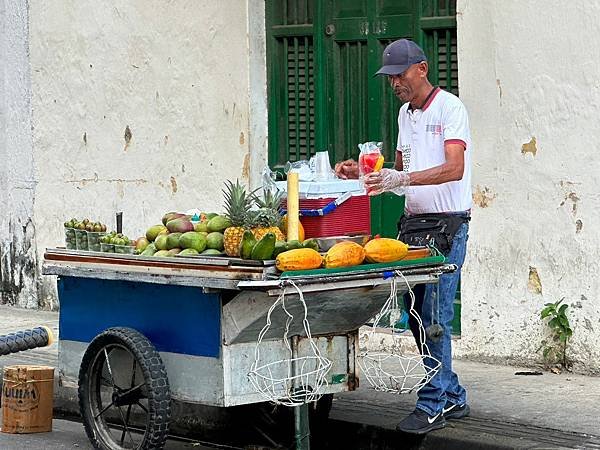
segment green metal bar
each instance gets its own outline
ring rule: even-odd
[[[344,115],[344,127],[345,133],[343,133],[344,138],[343,143],[347,149],[350,143],[345,140],[350,140],[351,120],[351,91],[349,88],[351,87],[350,80],[350,57],[349,52],[350,46],[349,42],[344,42],[342,59],[344,68],[344,79],[342,85],[344,89],[344,103],[345,107],[343,111]]]
[[[325,65],[326,61],[324,24],[325,15],[324,12],[324,1],[317,0],[315,8],[314,27],[314,32],[313,36],[314,42],[315,83],[314,87],[315,99],[315,148],[324,149],[328,149],[327,124],[327,97]]]
[[[364,73],[363,59],[363,55],[362,42],[357,40],[357,73],[358,95],[358,112],[360,120],[359,119],[358,123],[360,131],[365,132],[365,123],[364,121],[366,109],[365,98],[363,86],[363,80],[366,75],[368,78],[368,74]],[[357,142],[352,143],[357,145]],[[350,149],[346,150],[349,151]]]
[[[439,3],[438,5],[438,0],[433,0],[433,16],[438,16],[439,14],[439,7],[438,9]]]
[[[450,30],[446,30],[446,88],[450,93],[452,89],[452,80],[451,76],[452,72],[452,63],[451,59],[452,53],[451,46],[452,48],[451,35]]]
[[[300,89],[299,84],[299,52],[298,37],[294,37],[294,59],[295,63],[294,70],[294,91],[295,103],[294,101],[295,109],[295,129],[296,133],[295,146],[295,161],[301,160],[300,153],[300,100],[299,93]]]
[[[296,25],[276,25],[271,27],[271,32],[272,36],[277,37],[287,37],[302,36],[311,35],[313,32],[313,25],[301,24]]]
[[[299,24],[299,2],[300,1],[296,0],[294,2],[294,22],[295,24]]]
[[[283,39],[283,53],[284,65],[283,90],[282,94],[283,98],[283,105],[282,116],[286,118],[283,133],[284,138],[280,144],[284,146],[283,151],[285,156],[284,161],[290,159],[289,136],[289,98],[288,94],[289,90],[289,59],[288,55],[289,49],[288,39]]]
[[[439,84],[439,37],[438,30],[434,30],[433,33],[433,52],[434,66],[434,70],[435,84]]]
[[[283,3],[283,10],[282,15],[283,21],[283,25],[288,25],[288,15],[287,0],[283,0],[282,5]]]
[[[295,450],[310,450],[310,438],[309,415],[308,405],[307,403],[294,407],[295,439]],[[292,374],[296,377],[299,371],[297,365],[298,354],[299,336],[292,336],[290,341],[292,352]],[[293,390],[297,387],[295,379],[294,380]]]
[[[312,113],[310,106],[310,75],[309,52],[309,37],[305,37],[304,40],[305,73],[305,107],[306,139],[306,143],[307,157],[310,157],[311,153],[310,130],[311,127],[310,122],[310,117]]]
[[[424,17],[420,18],[419,23],[421,29],[429,31],[430,30],[443,29],[456,28],[456,16],[439,16],[437,17]]]

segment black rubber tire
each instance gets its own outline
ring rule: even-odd
[[[118,443],[108,440],[105,434],[111,435],[110,431],[102,432],[98,427],[108,428],[104,420],[95,420],[91,403],[94,395],[92,382],[100,382],[96,377],[103,375],[91,373],[98,369],[97,364],[102,372],[106,359],[103,355],[110,355],[103,350],[109,348],[121,348],[127,350],[135,360],[132,373],[136,374],[138,364],[145,383],[144,398],[147,402],[146,423],[143,439],[139,446],[133,447],[142,450],[151,449],[162,449],[167,439],[171,414],[170,391],[166,369],[159,354],[153,345],[144,335],[133,329],[122,327],[114,327],[106,330],[94,338],[86,350],[80,367],[78,392],[80,412],[82,416],[85,430],[94,448],[101,450],[114,450],[131,447],[123,447]]]

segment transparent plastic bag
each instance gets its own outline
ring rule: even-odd
[[[379,171],[383,165],[382,142],[367,142],[359,145],[358,146],[360,150],[359,161],[359,175],[362,180],[364,175],[375,171]]]

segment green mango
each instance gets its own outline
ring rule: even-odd
[[[231,221],[227,217],[221,216],[216,216],[208,221],[207,227],[207,231],[212,232],[223,232],[227,228],[231,226]]]
[[[318,243],[316,239],[305,239],[302,244],[303,248],[309,248],[319,252],[320,249]]]
[[[267,260],[272,259],[275,246],[276,238],[274,233],[268,232],[270,233],[265,234],[262,239],[255,244],[252,250],[251,255],[251,260]]]
[[[273,253],[273,258],[275,259],[279,254],[284,252],[287,251],[287,245],[285,241],[276,241]]]
[[[186,249],[193,249],[199,253],[206,249],[207,242],[207,238],[200,233],[196,232],[185,232],[179,239],[179,247]]]
[[[240,255],[242,259],[251,259],[252,250],[257,241],[253,233],[249,230],[245,230],[243,234],[242,239],[240,243]]]

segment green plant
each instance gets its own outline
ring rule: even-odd
[[[569,368],[568,360],[566,355],[568,342],[573,333],[567,314],[568,304],[561,304],[565,297],[553,303],[546,303],[540,314],[541,319],[546,321],[547,326],[549,327],[552,335],[552,340],[549,344],[546,340],[542,342],[543,352],[543,357],[546,363],[559,363],[565,368]]]

